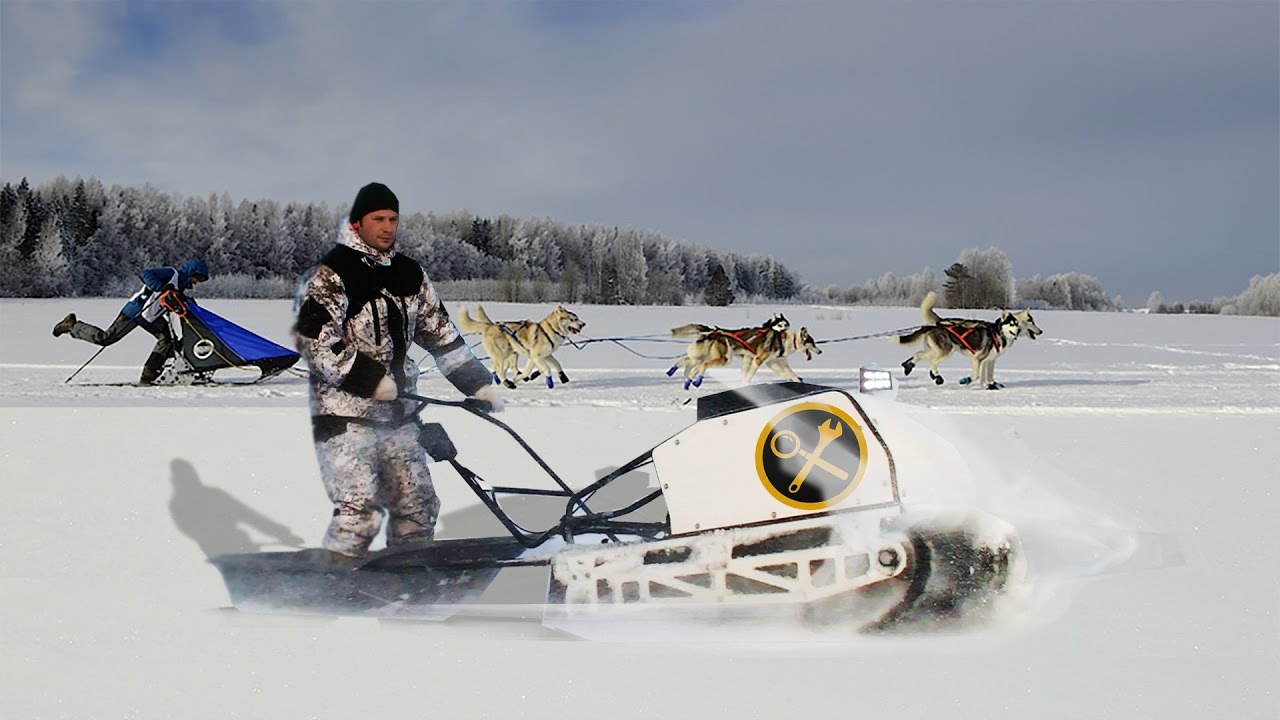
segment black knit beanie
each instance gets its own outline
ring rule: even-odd
[[[349,221],[354,223],[360,220],[367,214],[380,210],[391,210],[399,213],[398,197],[385,185],[375,182],[366,185],[359,190],[351,209],[349,216]]]

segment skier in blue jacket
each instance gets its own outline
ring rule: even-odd
[[[140,275],[143,282],[142,288],[130,298],[114,321],[105,330],[77,319],[73,312],[55,325],[52,332],[56,338],[64,334],[98,345],[106,346],[116,343],[137,327],[142,327],[155,337],[157,341],[141,372],[140,383],[144,385],[153,384],[159,376],[165,361],[175,349],[176,343],[168,322],[161,318],[167,310],[159,299],[167,291],[172,290],[180,294],[210,277],[209,271],[204,259],[192,259],[177,268],[163,267],[145,270]]]

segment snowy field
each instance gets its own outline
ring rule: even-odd
[[[146,389],[101,385],[135,380],[152,338],[140,331],[105,352],[70,384],[63,382],[96,348],[48,331],[66,312],[106,325],[119,309],[115,300],[0,301],[0,465],[10,508],[0,529],[0,716],[16,718],[339,718],[383,716],[462,718],[736,718],[822,717],[1057,718],[1277,718],[1280,712],[1280,590],[1275,552],[1280,470],[1280,319],[1036,312],[1043,337],[1019,342],[998,363],[999,393],[958,386],[969,363],[955,356],[942,366],[949,383],[935,388],[921,371],[904,380],[897,399],[927,415],[999,472],[1026,483],[1023,514],[1079,547],[1059,547],[1055,581],[1032,620],[946,639],[885,640],[858,636],[756,637],[749,627],[696,638],[660,633],[611,642],[588,642],[542,627],[537,605],[546,576],[523,569],[503,574],[484,598],[487,606],[440,623],[260,616],[227,611],[228,597],[207,555],[317,545],[330,513],[311,449],[305,380],[287,375],[260,385]],[[693,422],[691,397],[735,386],[736,372],[717,373],[691,395],[663,372],[680,345],[630,341],[564,349],[558,354],[573,382],[551,390],[533,383],[510,392],[502,420],[518,431],[572,484],[583,485]],[[637,337],[691,322],[735,327],[759,323],[774,307],[583,308],[587,337]],[[498,484],[517,484],[533,470],[504,438],[463,413],[445,408],[428,412],[450,428],[465,463]],[[792,362],[806,381],[849,387],[860,364],[896,369],[909,352],[881,337],[824,344],[822,356]],[[916,309],[785,308],[786,316],[824,341],[915,326]],[[501,533],[450,469],[440,469],[435,478],[443,503],[441,538]],[[206,308],[288,345],[289,302],[209,300]],[[542,316],[550,306],[488,304],[495,320]],[[452,397],[451,387],[429,373],[420,387],[424,394]],[[1121,536],[1137,539],[1137,548],[1114,549]]]

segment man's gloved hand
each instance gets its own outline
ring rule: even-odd
[[[479,390],[472,396],[467,398],[464,403],[471,407],[478,409],[484,412],[491,413],[501,412],[504,407],[504,403],[496,385],[487,385]]]
[[[393,378],[388,375],[384,375],[378,385],[372,398],[379,401],[391,401],[396,399],[398,395],[398,389]]]

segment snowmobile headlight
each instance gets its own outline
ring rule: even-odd
[[[890,393],[896,390],[891,371],[875,368],[864,367],[859,369],[859,393]]]

